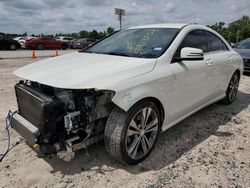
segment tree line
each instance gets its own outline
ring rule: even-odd
[[[222,35],[228,42],[232,43],[236,43],[247,38],[250,38],[250,20],[249,16],[242,16],[241,18],[231,23],[227,24],[223,22],[218,22],[213,25],[209,25],[207,26],[213,29]]]
[[[32,34],[29,36],[38,37],[49,37],[54,38],[59,36],[63,36],[72,37],[76,39],[81,38],[87,38],[100,39],[109,35],[116,31],[115,30],[114,28],[110,26],[105,31],[101,31],[93,30],[91,31],[83,30],[77,33],[78,32],[70,33],[62,33],[50,34],[46,35],[42,33],[40,34]],[[13,34],[5,33],[8,35],[14,38],[14,37],[23,36],[23,37],[28,36],[27,32],[20,34]]]

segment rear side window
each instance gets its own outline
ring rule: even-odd
[[[214,34],[207,31],[204,31],[206,36],[206,38],[208,42],[208,52],[221,51],[225,51],[229,49],[227,47],[221,39]]]
[[[250,41],[245,41],[241,43],[240,43],[238,47],[240,49],[250,49]]]
[[[195,31],[191,31],[184,39],[180,45],[176,52],[175,57],[180,57],[180,53],[182,48],[187,47],[197,48],[203,50],[203,52],[207,52],[207,42],[205,40],[205,35],[203,30],[193,30]]]
[[[95,42],[95,39],[87,39],[88,42]]]

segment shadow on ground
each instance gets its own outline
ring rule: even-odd
[[[141,173],[150,170],[159,170],[173,163],[184,154],[205,140],[212,135],[219,137],[225,137],[232,136],[234,133],[226,132],[218,132],[218,127],[225,125],[232,120],[232,117],[235,116],[248,107],[250,103],[250,94],[239,91],[237,100],[231,105],[226,106],[219,104],[214,104],[198,112],[160,135],[155,147],[153,151],[147,159],[139,165],[131,166],[124,165],[116,161],[109,156],[105,150],[103,144],[93,145],[87,150],[77,152],[75,158],[69,162],[66,162],[56,157],[48,158],[44,159],[52,166],[53,170],[51,174],[59,171],[63,174],[71,175],[85,171],[96,171],[103,174],[108,171],[112,171],[118,169],[123,169],[130,173],[135,174]]]

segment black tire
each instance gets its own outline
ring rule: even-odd
[[[138,163],[145,159],[149,155],[153,148],[157,139],[160,128],[160,114],[158,109],[156,105],[149,100],[143,100],[134,105],[130,110],[126,112],[119,108],[115,107],[108,118],[104,133],[104,139],[105,147],[109,154],[116,159],[121,162],[127,164],[133,165]],[[150,128],[154,127],[158,129],[151,132],[146,132],[147,122],[145,124],[145,130],[143,130],[143,135],[139,134],[133,135],[128,136],[128,131],[132,131],[128,128],[131,128],[130,124],[139,113],[143,113],[142,109],[152,109],[149,114],[147,121],[149,120],[151,113],[154,113],[158,120],[156,124]],[[137,158],[132,158],[129,154],[128,143],[128,139],[134,136],[134,139],[131,139],[131,145],[139,145],[134,147],[136,148],[136,155],[141,153],[143,155]],[[143,142],[144,142],[144,149],[147,144],[148,149],[144,156]],[[142,138],[137,144],[133,144],[136,138]],[[147,143],[144,139],[144,135],[146,137],[147,134]],[[138,152],[139,148],[142,149],[140,153]],[[131,156],[134,151],[135,149],[132,149]],[[151,120],[152,122],[155,120]],[[151,123],[151,121],[148,125]],[[142,120],[137,120],[140,121]],[[151,138],[152,135],[152,140]]]
[[[63,51],[64,50],[68,49],[68,44],[67,43],[63,43],[62,46]]]
[[[237,95],[238,89],[240,78],[240,76],[238,72],[235,72],[232,77],[230,81],[227,89],[225,98],[221,101],[222,103],[227,105],[232,104],[235,100]]]
[[[44,45],[40,43],[36,45],[36,49],[39,50],[43,50],[44,49]]]
[[[16,50],[17,49],[17,45],[13,43],[12,42],[9,46],[9,49],[12,50]]]

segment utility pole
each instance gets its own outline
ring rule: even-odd
[[[237,30],[237,36],[236,43],[238,43],[239,42],[240,30]]]
[[[118,15],[118,17],[120,24],[120,31],[122,28],[122,16],[125,16],[125,10],[124,9],[116,8],[114,9],[115,15]]]

